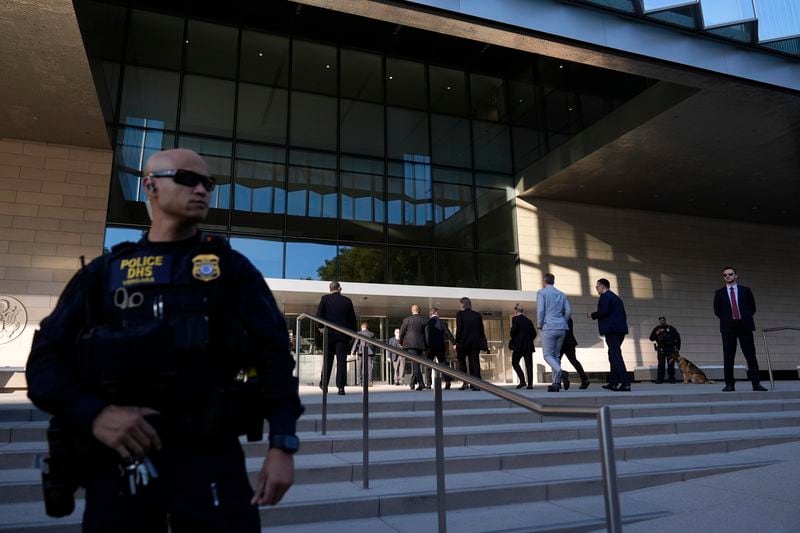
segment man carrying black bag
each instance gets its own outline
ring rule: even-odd
[[[536,330],[531,320],[524,315],[524,309],[520,304],[516,304],[514,308],[515,315],[512,319],[512,323],[510,332],[509,349],[512,350],[512,366],[518,376],[519,382],[517,389],[525,388],[533,389],[533,352],[535,351],[534,342],[537,335]],[[524,360],[527,373],[527,383],[520,364],[520,359]]]
[[[296,420],[302,413],[284,319],[260,273],[222,238],[200,234],[196,225],[205,219],[214,182],[202,157],[188,150],[170,150],[154,154],[147,162],[142,179],[152,214],[152,227],[139,243],[123,243],[86,266],[69,282],[52,314],[42,321],[33,342],[27,368],[29,396],[38,407],[56,416],[57,441],[71,450],[74,464],[81,464],[81,484],[87,488],[82,530],[90,532],[172,532],[260,532],[259,504],[277,504],[294,481],[293,455],[300,445],[295,434]],[[260,439],[264,418],[269,422],[270,446],[253,491],[250,485],[238,434]],[[49,479],[60,474],[60,452],[51,451]],[[70,511],[60,500],[55,511]]]

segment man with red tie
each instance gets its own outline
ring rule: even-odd
[[[726,385],[722,392],[730,392],[735,390],[735,382],[733,369],[737,346],[737,341],[741,348],[748,366],[748,375],[754,391],[766,391],[767,389],[760,385],[758,364],[756,359],[753,332],[755,328],[753,317],[756,311],[755,299],[751,290],[738,284],[738,275],[735,268],[729,266],[722,269],[722,275],[726,285],[716,291],[714,299],[714,312],[720,321],[720,330],[722,338],[724,361],[724,376]]]

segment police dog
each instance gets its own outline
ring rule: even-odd
[[[713,384],[716,382],[708,379],[702,370],[701,370],[693,363],[681,355],[676,351],[675,353],[669,356],[670,362],[676,363],[679,367],[683,376],[683,383],[685,384],[690,381],[697,384]]]

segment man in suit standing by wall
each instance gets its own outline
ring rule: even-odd
[[[447,325],[447,323],[440,319],[438,312],[438,308],[433,307],[428,321],[425,328],[425,338],[428,351],[427,354],[428,359],[447,366],[446,351],[447,353],[447,342],[453,342],[454,338]],[[432,368],[426,368],[426,388],[431,388],[432,382]],[[448,375],[443,375],[443,379],[446,383],[445,389],[450,389],[451,385],[451,379]]]
[[[419,305],[415,304],[411,306],[411,315],[405,318],[401,324],[400,333],[400,342],[404,349],[410,353],[420,356],[422,356],[426,347],[425,340],[425,327],[428,321],[420,315],[420,309]],[[416,390],[423,390],[425,386],[419,363],[412,362],[412,377],[410,385],[411,390],[415,389],[415,384],[417,385]]]
[[[725,286],[715,291],[714,304],[714,312],[720,321],[720,330],[722,338],[724,363],[724,376],[726,385],[723,392],[735,391],[735,382],[733,366],[738,342],[741,348],[748,366],[748,377],[752,383],[753,391],[766,391],[767,389],[760,385],[759,369],[755,354],[755,348],[753,334],[755,327],[753,316],[756,311],[756,303],[751,289],[738,284],[738,275],[734,267],[723,267],[722,274]]]
[[[531,320],[524,315],[524,309],[520,304],[516,304],[514,308],[515,315],[512,317],[510,335],[509,347],[512,351],[512,366],[516,373],[519,379],[518,389],[525,387],[532,389],[533,356],[534,348],[534,340],[536,337],[536,330]],[[520,365],[520,359],[524,359],[527,375],[527,383]]]
[[[550,392],[559,392],[561,385],[561,377],[560,356],[562,343],[569,328],[568,321],[571,316],[571,307],[565,294],[553,286],[555,279],[553,274],[548,273],[543,276],[543,288],[537,291],[537,324],[542,333],[542,347],[544,359],[552,368],[552,384],[546,389]],[[569,381],[566,380],[564,389],[569,389]]]
[[[480,361],[479,354],[481,350],[489,351],[482,318],[480,314],[473,310],[470,298],[464,296],[460,301],[461,310],[456,313],[456,343],[453,347],[456,349],[459,366],[459,370],[477,378],[481,379]],[[465,390],[469,388],[473,390],[480,390],[474,386],[468,387],[465,382],[459,390]]]
[[[334,280],[329,286],[330,293],[322,296],[316,313],[317,317],[327,320],[346,329],[355,331],[357,327],[357,321],[352,301],[347,297],[341,294],[341,285]],[[325,357],[325,362],[327,370],[327,380],[320,379],[320,387],[326,394],[333,366],[333,358],[335,353],[337,364],[336,384],[339,395],[344,395],[347,378],[346,374],[347,354],[351,339],[347,336],[334,330],[329,330],[327,350]]]
[[[610,366],[610,379],[608,384],[602,387],[609,390],[626,392],[630,392],[630,383],[626,367],[622,357],[621,344],[628,333],[627,318],[622,299],[610,290],[610,282],[604,278],[600,278],[596,284],[596,290],[600,296],[598,303],[597,311],[587,315],[593,320],[597,320],[599,333],[604,336],[607,343]]]

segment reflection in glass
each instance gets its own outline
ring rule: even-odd
[[[137,242],[145,236],[147,230],[140,228],[133,228],[106,226],[105,231],[104,238],[103,253],[109,253],[114,246],[123,242]]]
[[[510,118],[513,123],[535,127],[538,126],[538,119],[535,88],[533,82],[532,71],[530,67],[526,67],[509,81],[510,105]]]
[[[481,253],[479,256],[481,279],[480,287],[487,288],[516,290],[519,288],[517,262],[517,256],[512,254],[489,254]]]
[[[384,107],[381,105],[342,99],[340,103],[340,151],[382,157],[384,153]]]
[[[185,75],[183,89],[181,105],[181,120],[180,129],[185,132],[200,133],[228,137],[232,136],[234,101],[234,94],[235,82],[192,75]]]
[[[478,246],[481,250],[504,251],[516,251],[516,238],[514,208],[514,190],[510,187],[503,189],[490,189],[478,187],[476,191],[478,220],[477,224],[478,232]]]
[[[235,236],[231,236],[230,240],[230,244],[233,249],[243,254],[259,271],[263,277],[270,278],[283,278],[283,245],[282,241],[255,238],[251,238]]]
[[[503,80],[499,78],[475,74],[470,74],[470,88],[473,118],[491,121],[506,121],[506,101]]]
[[[458,252],[450,250],[442,250],[440,249],[435,251],[436,267],[436,284],[443,286],[468,287],[473,287],[477,286],[477,278],[475,262],[475,255],[471,252]]]
[[[131,14],[126,57],[129,63],[180,70],[183,45],[184,18],[133,9]]]
[[[122,98],[119,119],[121,123],[125,124],[152,128],[175,129],[175,123],[178,104],[178,91],[179,77],[177,73],[154,69],[127,65],[124,74]]]
[[[293,92],[291,96],[291,114],[290,137],[292,145],[332,150],[336,150],[337,108],[336,98],[305,93]]]
[[[331,271],[336,272],[337,245],[333,244],[326,244],[310,242],[298,242],[288,241],[286,245],[285,277],[289,279],[322,280],[334,280],[336,276],[329,279],[322,276]]]
[[[281,144],[285,144],[287,126],[288,94],[287,90],[243,83],[239,83],[239,90],[237,121],[237,138]]]
[[[428,159],[420,155],[417,159],[412,158],[402,163],[389,163],[387,215],[389,226],[389,242],[424,244],[430,244],[432,237],[433,216],[431,170]]]
[[[372,241],[384,241],[385,206],[384,191],[384,162],[380,160],[361,159],[341,157],[340,164],[341,216],[339,238],[345,240]]]
[[[288,185],[287,220],[287,233],[296,236],[322,236],[330,238],[336,238],[336,225],[332,219],[337,219],[337,198],[336,157],[332,155],[311,152],[291,151]]]
[[[439,67],[429,66],[430,88],[430,101],[431,111],[459,115],[466,115],[467,109],[467,100],[466,79],[463,71]]]
[[[423,109],[427,109],[427,96],[424,64],[388,57],[386,61],[386,81],[387,103],[396,105]]]
[[[234,199],[234,210],[231,215],[232,229],[279,235],[283,234],[284,224],[284,215],[286,211],[286,187],[285,150],[281,148],[267,147],[238,143],[235,176]]]
[[[453,248],[474,248],[474,233],[475,213],[471,186],[433,182],[434,196],[435,245]]]
[[[409,248],[393,247],[389,246],[389,283],[396,284],[427,285],[434,285],[434,254],[432,249],[422,248]]]
[[[75,11],[79,18],[81,35],[87,56],[91,58],[100,58],[120,62],[124,54],[123,43],[127,14],[127,7],[90,0],[81,0],[74,2]]]
[[[355,50],[341,49],[342,70],[341,83],[341,97],[381,102],[383,98],[383,92],[382,59],[380,55]]]
[[[202,156],[208,165],[210,174],[216,179],[217,185],[211,193],[209,201],[209,212],[205,222],[201,227],[209,229],[220,230],[228,230],[228,217],[231,205],[231,155],[232,147],[230,142],[191,136],[183,135],[179,138],[179,147],[193,150]]]
[[[467,167],[471,166],[470,124],[468,119],[434,114],[431,118],[432,156],[434,164],[449,165]]]
[[[695,16],[696,7],[692,4],[691,6],[681,7],[669,10],[659,11],[654,12],[648,15],[650,18],[685,28],[696,29],[698,25],[698,22]]]
[[[728,39],[749,44],[753,42],[754,34],[754,23],[745,23],[728,26],[723,26],[716,28],[711,28],[706,30],[707,33]]]
[[[482,169],[500,172],[511,172],[511,153],[509,129],[507,125],[489,122],[473,121],[474,167],[478,169]]]
[[[699,0],[641,0],[643,9],[646,12],[675,8],[698,3]]]
[[[337,91],[337,72],[336,47],[302,40],[294,39],[292,53],[292,88],[334,95]]]
[[[185,41],[186,59],[186,70],[193,72],[229,78],[234,78],[236,74],[236,58],[238,42],[238,28],[231,27],[194,20],[189,20],[187,34]]]
[[[324,269],[320,274],[321,279],[336,279],[344,281],[371,283],[385,283],[385,253],[383,247],[371,246],[346,246],[340,246],[336,263],[332,261],[326,262]],[[335,274],[334,268],[338,262],[338,278]]]
[[[247,30],[243,30],[242,35],[239,80],[272,86],[283,87],[288,86],[289,57],[289,39],[285,37]]]
[[[514,180],[512,175],[483,173],[475,173],[475,182],[478,187],[487,187],[503,189],[505,190],[514,188]],[[513,191],[509,194],[513,195]]]
[[[543,133],[537,130],[519,127],[513,127],[512,131],[514,154],[514,167],[517,171],[521,171],[540,158],[547,149],[544,145],[545,137]]]
[[[404,160],[422,155],[426,157],[429,153],[428,138],[428,117],[426,113],[389,107],[387,111],[387,122],[388,154],[389,158]]]

